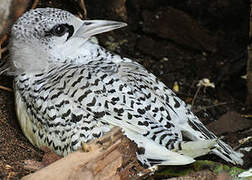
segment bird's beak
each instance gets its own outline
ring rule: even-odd
[[[82,25],[81,26],[76,32],[73,37],[88,38],[94,35],[102,33],[116,29],[126,26],[127,26],[127,24],[122,22],[113,21],[101,20],[84,20]]]

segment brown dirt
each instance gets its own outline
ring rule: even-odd
[[[225,0],[219,5],[220,1],[202,1],[198,4],[187,4],[183,1],[180,3],[162,0],[157,1],[131,0],[127,0],[126,6],[127,14],[122,16],[128,18],[129,27],[99,36],[101,44],[111,49],[113,44],[120,42],[113,50],[118,53],[135,59],[160,78],[171,88],[176,80],[180,88],[178,95],[188,103],[191,103],[197,89],[196,84],[200,79],[206,77],[215,82],[216,89],[207,88],[206,91],[201,90],[195,101],[194,110],[204,123],[208,124],[214,121],[217,122],[220,116],[230,111],[234,111],[245,115],[251,113],[251,107],[246,107],[245,103],[246,93],[246,81],[239,77],[245,73],[246,55],[246,44],[248,40],[246,38],[246,12],[248,11],[242,1],[233,1]],[[1,90],[0,92],[0,179],[11,178],[19,178],[31,172],[32,171],[24,169],[24,160],[42,161],[43,152],[32,146],[24,136],[18,125],[15,114],[13,93]],[[99,0],[86,0],[86,4],[88,13],[88,17],[103,19],[115,19],[120,20],[120,17],[110,13],[109,6],[104,6],[105,1]],[[38,5],[42,7],[48,6],[57,7],[68,10],[76,14],[82,11],[79,5],[76,1],[55,1],[41,0]],[[225,140],[232,146],[238,145],[238,140],[251,135],[252,122],[250,127],[240,128],[236,131],[225,131]],[[169,13],[179,14],[176,20],[186,23],[182,27],[189,29],[186,31],[181,31],[178,37],[176,33],[181,27],[175,25],[168,34],[163,23],[169,20],[169,26],[173,26],[172,22],[167,15],[167,9],[170,9]],[[12,87],[12,79],[0,75],[0,84],[8,87]],[[252,155],[246,157],[246,164],[244,168],[252,165]],[[190,24],[197,28],[197,34],[194,33]],[[158,17],[163,18],[161,22],[151,18]],[[220,162],[219,158],[206,156]],[[204,7],[200,13],[199,8]],[[150,28],[155,25],[155,29]]]
[[[0,145],[1,143],[0,150],[0,179],[3,179],[7,177],[14,177],[19,178],[31,172],[26,170],[23,167],[23,161],[29,159],[37,160],[37,161],[41,160],[42,155],[41,151],[31,145],[24,136],[19,126],[15,115],[14,104],[14,98],[13,93],[10,92],[0,91]],[[0,77],[1,82],[6,81],[6,77],[3,81],[2,77]]]

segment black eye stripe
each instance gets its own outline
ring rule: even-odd
[[[67,40],[73,35],[74,31],[74,27],[72,25],[66,24],[59,24],[55,26],[50,30],[45,32],[45,37],[50,36],[58,36],[58,37],[62,36],[66,33],[68,32],[68,35]]]
[[[74,27],[71,25],[65,24],[68,26],[68,30],[69,36],[68,34],[67,40],[73,35],[74,31]]]

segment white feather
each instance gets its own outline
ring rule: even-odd
[[[173,152],[151,140],[139,134],[134,132],[127,129],[123,129],[125,130],[125,134],[126,136],[137,144],[139,148],[142,147],[145,149],[145,152],[143,156],[139,155],[138,154],[138,159],[143,161],[144,162],[146,158],[155,159],[158,161],[158,160],[162,160],[162,162],[158,165],[184,165],[192,163],[195,161],[193,158],[185,155],[181,155],[175,152]]]

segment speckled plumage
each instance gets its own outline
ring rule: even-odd
[[[235,152],[226,144],[220,140],[202,124],[199,120],[174,93],[141,65],[127,58],[123,58],[106,50],[88,39],[91,35],[121,27],[110,22],[111,27],[92,34],[84,28],[101,22],[82,21],[66,11],[50,8],[45,8],[28,11],[14,24],[12,29],[11,52],[13,71],[9,73],[16,75],[14,84],[16,99],[17,115],[23,132],[33,145],[40,147],[47,146],[58,154],[65,155],[80,148],[82,142],[87,142],[95,138],[99,138],[116,126],[122,127],[126,136],[137,144],[139,149],[137,155],[140,162],[144,165],[149,166],[157,164],[164,165],[178,165],[192,163],[194,158],[210,152],[216,154],[225,160],[237,164],[242,164],[242,154]],[[61,35],[54,32],[58,24],[62,24],[66,31]]]

